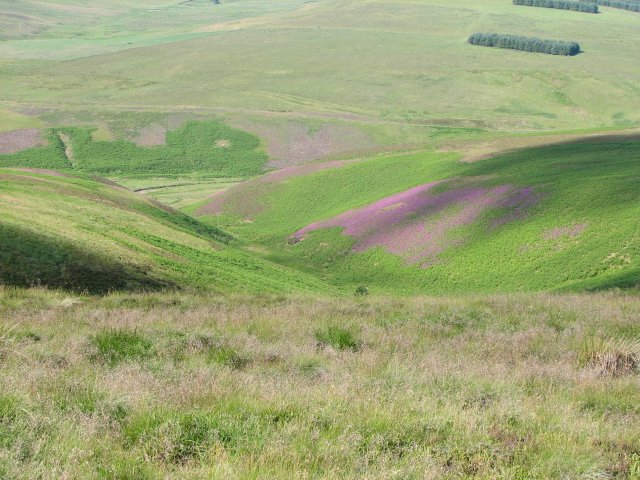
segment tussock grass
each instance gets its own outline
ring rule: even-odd
[[[105,330],[98,333],[92,338],[92,343],[96,347],[97,351],[93,358],[104,361],[112,365],[122,361],[134,359],[143,360],[154,354],[152,342],[145,338],[135,330],[131,331],[114,329],[115,330]]]
[[[275,296],[200,296],[181,293],[113,294],[101,298],[84,296],[70,303],[66,294],[38,289],[25,290],[0,288],[0,325],[11,325],[11,347],[17,353],[0,358],[0,470],[2,478],[164,479],[359,478],[383,479],[468,478],[637,478],[640,452],[638,370],[603,375],[599,363],[604,353],[632,351],[636,345],[640,303],[636,296],[617,294],[569,295],[496,295],[492,296],[341,299]]]
[[[315,331],[315,337],[319,346],[330,346],[338,350],[343,350],[350,349],[356,351],[360,346],[360,342],[356,337],[356,333],[351,329],[342,327],[335,325],[329,325],[324,328]]]
[[[592,367],[598,370],[601,374],[608,375],[621,375],[634,373],[640,370],[640,338],[632,339],[620,339],[596,337],[589,337],[583,341],[578,352],[578,361],[581,366],[586,367]]]

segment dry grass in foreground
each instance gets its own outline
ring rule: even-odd
[[[119,295],[73,299],[44,290],[0,290],[0,479],[132,479],[161,478],[182,479],[365,478],[369,479],[478,478],[609,478],[640,479],[640,297],[613,294],[570,296],[534,295],[399,299],[342,299],[267,297],[201,297],[177,294]]]

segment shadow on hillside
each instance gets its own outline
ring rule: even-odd
[[[609,278],[596,281],[586,281],[580,286],[589,291],[598,291],[614,289],[629,290],[635,290],[640,289],[640,270],[633,270],[635,271],[624,272]]]
[[[616,134],[572,140],[546,145],[515,150],[467,165],[464,176],[480,178],[489,178],[498,183],[533,187],[542,193],[540,205],[545,205],[529,213],[531,219],[540,214],[555,224],[575,224],[582,222],[600,226],[600,230],[591,232],[584,242],[601,243],[603,257],[631,240],[624,237],[628,232],[618,224],[633,226],[636,206],[640,204],[640,191],[638,187],[640,152],[640,133],[626,134]],[[606,273],[572,283],[567,290],[601,290],[618,289],[627,290],[640,288],[640,269],[624,263],[611,268],[621,268],[618,274]],[[603,228],[606,224],[618,237],[611,237]],[[604,242],[614,242],[608,251]],[[584,262],[580,258],[562,260]],[[604,263],[600,262],[593,266],[597,269]],[[526,222],[528,217],[516,220]],[[599,225],[600,219],[608,219]],[[591,270],[586,263],[585,270]]]
[[[634,142],[640,140],[640,131],[634,131],[627,133],[618,133],[604,134],[588,135],[583,138],[576,138],[547,145],[548,146],[566,145],[587,144],[612,143]]]
[[[640,131],[634,131],[626,133],[596,134],[589,135],[579,138],[574,138],[552,141],[538,145],[526,146],[506,150],[491,157],[495,158],[507,155],[520,153],[524,151],[528,151],[538,149],[545,149],[559,147],[567,147],[585,145],[610,144],[626,144],[640,141]],[[553,140],[551,136],[549,140]]]
[[[586,186],[598,187],[593,194],[605,198],[605,202],[589,204],[588,208],[597,209],[619,202],[629,203],[638,199],[636,184],[640,146],[640,133],[624,135],[610,135],[569,140],[543,145],[510,150],[487,159],[468,164],[464,170],[464,176],[483,176],[500,178],[502,182],[515,182],[521,185],[536,186],[561,186],[567,191],[578,192]]]
[[[103,294],[112,291],[144,291],[176,288],[173,284],[149,277],[145,271],[131,266],[127,266],[84,250],[68,242],[50,238],[16,226],[0,224],[0,284],[19,287],[40,286],[94,294]]]

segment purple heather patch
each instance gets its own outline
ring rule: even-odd
[[[437,263],[437,256],[447,248],[464,242],[461,238],[449,238],[449,233],[455,228],[473,224],[488,208],[505,208],[510,211],[498,221],[500,225],[524,216],[528,208],[537,202],[537,197],[532,188],[528,187],[519,189],[506,185],[488,188],[476,187],[461,188],[438,193],[434,195],[429,191],[444,182],[431,182],[382,199],[364,207],[348,211],[331,219],[313,223],[295,233],[293,239],[302,240],[307,233],[324,228],[343,227],[343,234],[351,236],[356,240],[354,251],[360,252],[380,246],[390,253],[402,256],[410,263],[419,263],[425,268]]]

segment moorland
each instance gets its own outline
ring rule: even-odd
[[[390,478],[640,479],[640,316],[638,296],[640,283],[640,73],[638,0],[611,1],[463,0],[221,0],[110,0],[0,0],[0,479]]]

